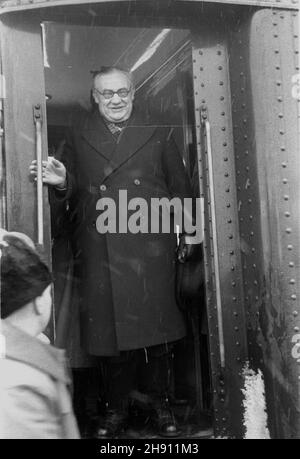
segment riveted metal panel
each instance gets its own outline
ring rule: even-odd
[[[214,37],[211,32],[196,38],[193,51],[194,82],[198,146],[201,150],[199,155],[201,196],[205,199],[205,251],[207,306],[208,310],[211,357],[213,381],[216,435],[241,437],[243,433],[242,417],[242,396],[241,392],[242,378],[241,372],[247,357],[247,351],[242,286],[242,278],[239,241],[238,215],[234,166],[231,114],[231,99],[228,69],[228,51],[223,36]],[[211,129],[212,158],[217,234],[218,264],[220,280],[219,286],[216,277],[214,259],[216,255],[212,241],[212,207],[209,177],[207,151],[203,145],[208,143],[201,126],[200,112],[204,104]],[[220,287],[223,334],[223,343],[221,341],[217,302],[218,286]],[[225,364],[222,368],[222,343],[224,347]]]
[[[240,244],[243,275],[243,285],[247,326],[247,335],[250,366],[256,370],[262,366],[262,353],[257,341],[257,336],[260,331],[259,318],[259,309],[264,299],[265,289],[262,250],[261,223],[259,210],[261,203],[261,198],[259,194],[257,177],[258,173],[254,127],[251,89],[250,85],[249,46],[249,29],[251,21],[247,15],[235,31],[228,31],[230,42],[230,79],[232,95],[232,112],[234,139],[234,150],[237,191],[239,227],[240,233]]]
[[[269,425],[273,437],[299,438],[299,366],[297,362],[300,356],[297,344],[300,340],[299,327],[299,154],[297,142],[297,101],[293,96],[293,77],[299,70],[298,55],[297,12],[264,10],[255,13],[251,19],[243,22],[232,37],[230,69],[233,98],[233,115],[235,146],[235,157],[237,178],[245,302],[247,310],[247,325],[250,362],[254,368],[261,368],[265,378]]]

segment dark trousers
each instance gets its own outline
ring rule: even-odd
[[[127,410],[129,401],[134,391],[138,391],[138,393],[145,394],[152,405],[160,404],[164,402],[168,395],[170,387],[172,367],[172,360],[173,356],[172,352],[173,346],[171,342],[163,344],[135,350],[125,351],[121,351],[119,356],[107,357],[103,357],[99,358],[104,384],[105,395],[109,409]]]

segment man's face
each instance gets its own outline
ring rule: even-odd
[[[100,113],[107,121],[116,123],[125,121],[130,117],[133,107],[134,91],[127,76],[121,72],[113,72],[113,73],[102,75],[96,78],[93,92],[94,100],[98,105]],[[121,89],[131,90],[130,91],[127,96],[123,97],[115,93]],[[101,94],[99,94],[109,90],[115,92],[112,97],[107,99]]]

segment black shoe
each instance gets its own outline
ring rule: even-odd
[[[155,407],[153,414],[153,418],[158,435],[164,437],[175,437],[179,435],[180,431],[178,428],[174,415],[172,411],[168,406],[163,405]]]
[[[99,424],[96,430],[96,438],[100,439],[113,438],[117,437],[125,429],[127,418],[127,414],[121,411],[117,410],[108,410],[105,417],[104,421]]]

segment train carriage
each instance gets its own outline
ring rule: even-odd
[[[1,109],[1,226],[11,230],[23,231],[35,240],[56,275],[55,300],[51,332],[53,341],[60,345],[70,345],[74,366],[81,366],[80,361],[86,361],[68,330],[70,298],[76,297],[69,245],[65,238],[63,216],[59,227],[50,209],[47,187],[43,187],[40,176],[36,185],[29,179],[28,166],[33,159],[40,161],[50,154],[59,155],[72,114],[90,107],[91,75],[102,65],[120,65],[130,69],[135,76],[137,101],[163,113],[171,126],[185,163],[201,200],[205,281],[205,293],[191,314],[189,336],[185,346],[178,350],[174,373],[174,387],[183,386],[198,410],[211,416],[214,436],[228,438],[300,438],[299,399],[300,368],[299,277],[299,191],[299,59],[298,0],[226,0],[221,1],[175,0],[95,1],[69,0],[7,0],[0,3]],[[184,352],[192,356],[188,362]]]

